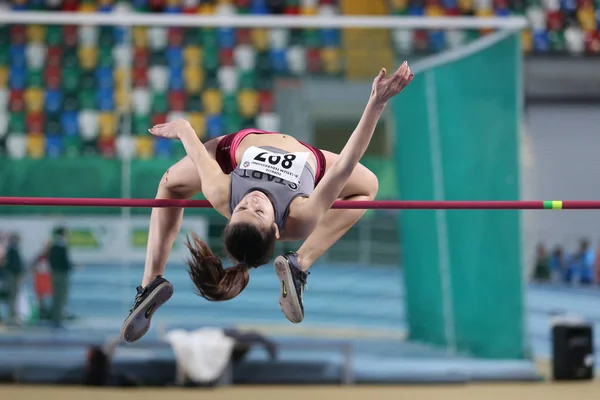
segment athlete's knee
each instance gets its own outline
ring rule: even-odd
[[[376,175],[371,171],[365,168],[366,172],[365,176],[364,185],[366,194],[370,199],[374,199],[376,196],[378,191],[379,185],[378,179]]]
[[[192,197],[194,194],[187,185],[183,184],[180,180],[175,179],[170,173],[170,170],[167,170],[163,175],[160,181],[157,192],[157,198],[184,199]]]

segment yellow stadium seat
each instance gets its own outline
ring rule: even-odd
[[[472,11],[474,6],[474,1],[472,0],[458,0],[458,5],[460,10],[464,12]]]
[[[206,132],[206,126],[204,114],[196,112],[188,113],[189,122],[199,138],[202,140],[205,138]]]
[[[577,10],[577,18],[580,23],[581,27],[583,31],[597,31],[597,22],[595,13],[594,8],[588,7],[582,7]]]
[[[216,8],[215,4],[205,3],[201,3],[198,9],[198,14],[210,15],[215,13]]]
[[[202,89],[204,78],[203,70],[199,68],[195,67],[186,67],[184,71],[185,89],[187,93],[199,93]]]
[[[98,56],[98,48],[89,46],[91,47],[80,47],[78,50],[78,56],[80,65],[83,69],[87,69],[87,70],[95,68],[97,64]]]
[[[8,69],[4,66],[0,66],[0,88],[5,88],[7,87],[8,73]]]
[[[390,4],[392,8],[392,9],[403,10],[407,8],[409,3],[409,1],[407,0],[390,0]]]
[[[187,66],[192,66],[197,67],[202,65],[203,58],[203,54],[202,50],[199,46],[193,45],[185,47],[183,54],[184,60],[184,64]]]
[[[116,90],[115,93],[115,98],[117,109],[122,112],[126,112],[130,111],[131,105],[131,96],[129,90],[124,89],[126,90]]]
[[[255,116],[258,112],[259,105],[258,98],[258,93],[254,90],[249,89],[243,90],[238,94],[238,101],[239,111],[242,116],[246,118],[250,118]]]
[[[97,10],[95,2],[87,2],[85,3],[81,3],[78,8],[80,13],[81,12],[88,13],[92,13],[96,11]]]
[[[533,47],[533,42],[532,35],[530,30],[524,30],[522,34],[522,44],[523,50],[527,53],[531,52]]]
[[[28,134],[26,137],[26,143],[27,153],[30,158],[44,158],[45,154],[45,136],[41,134]]]
[[[152,158],[154,154],[154,138],[149,135],[139,136],[135,137],[135,144],[136,154],[138,158],[142,158],[146,159],[148,158]]]
[[[115,68],[113,72],[113,76],[115,85],[115,88],[119,89],[120,88],[124,88],[126,84],[127,71],[126,68],[120,67],[122,68]]]
[[[143,48],[147,47],[148,38],[147,33],[147,27],[135,26],[132,30],[132,39],[134,46],[135,47],[139,47]]]
[[[204,109],[207,114],[220,114],[222,110],[223,106],[222,97],[221,92],[215,89],[210,89],[203,92],[202,96],[202,100],[204,105]]]
[[[323,48],[321,51],[321,58],[323,62],[323,67],[326,72],[332,74],[338,73],[341,69],[341,60],[342,62],[340,51],[338,48]]]
[[[253,44],[256,49],[260,51],[265,50],[269,47],[269,39],[268,30],[261,28],[253,29],[251,35]]]
[[[102,112],[98,114],[99,133],[101,137],[114,137],[116,133],[117,127],[117,122],[116,118],[114,114],[110,112]]]
[[[310,16],[314,16],[318,14],[318,8],[310,6],[305,6],[301,8],[301,14],[304,15]]]
[[[25,106],[28,111],[33,112],[41,112],[43,108],[44,102],[44,90],[37,88],[31,88],[26,90],[25,95]]]
[[[441,17],[445,15],[445,11],[444,10],[441,6],[437,5],[430,5],[432,6],[427,6],[425,9],[425,15],[429,17]]]
[[[476,16],[480,18],[488,18],[493,16],[494,14],[493,10],[490,8],[485,8],[481,9],[476,10]],[[493,29],[487,28],[483,28],[479,30],[480,33],[484,35],[493,32]]]
[[[28,25],[27,28],[27,37],[29,42],[34,43],[45,43],[46,29],[44,26],[38,25]]]

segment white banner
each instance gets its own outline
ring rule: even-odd
[[[22,252],[27,262],[40,252],[44,246],[51,238],[53,229],[58,226],[65,226],[68,230],[68,239],[72,260],[76,263],[97,263],[125,261],[132,262],[145,262],[146,248],[150,216],[133,216],[127,219],[114,216],[96,216],[58,217],[36,216],[34,217],[0,217],[0,232],[6,234],[15,232],[21,236]],[[184,246],[186,234],[193,231],[206,241],[208,231],[207,222],[203,217],[195,216],[187,216],[184,220],[178,237],[175,242],[168,262],[181,263],[188,257],[188,249]]]

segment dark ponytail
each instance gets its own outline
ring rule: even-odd
[[[186,245],[191,253],[191,257],[187,262],[189,275],[196,287],[199,295],[211,301],[223,301],[232,299],[241,293],[245,288],[249,281],[249,270],[246,264],[240,263],[233,267],[224,269],[221,261],[211,250],[204,241],[193,232],[187,239]]]

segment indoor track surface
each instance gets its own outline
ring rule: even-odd
[[[0,386],[0,399],[13,400],[106,400],[197,400],[201,399],[220,400],[304,400],[308,399],[329,400],[337,397],[347,400],[357,400],[361,399],[376,400],[401,399],[422,400],[563,400],[571,397],[580,400],[597,399],[600,393],[600,381],[591,382],[506,384],[481,384],[446,386],[356,386],[352,387],[312,386],[282,386],[278,387],[248,386],[229,388],[203,389],[192,388],[188,389],[93,389],[74,387],[50,387]]]

